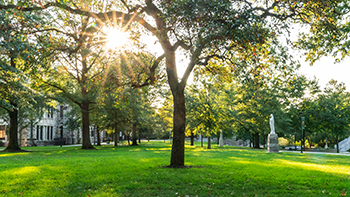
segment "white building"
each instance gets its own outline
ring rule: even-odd
[[[63,144],[73,144],[80,143],[82,137],[80,129],[75,131],[69,131],[62,125],[65,121],[64,114],[67,108],[66,106],[57,106],[57,109],[51,108],[45,111],[40,120],[34,125],[21,130],[18,134],[19,142],[21,146],[34,146],[38,145],[42,146],[47,145],[56,145],[61,144],[61,139],[62,137]],[[6,146],[8,142],[8,134],[6,131],[8,128],[8,124],[4,121],[0,119],[0,141],[3,142],[3,145]],[[61,136],[61,132],[63,129],[63,135]]]

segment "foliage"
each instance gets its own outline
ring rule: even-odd
[[[224,120],[226,120],[225,111],[222,95],[215,85],[202,82],[198,85],[192,85],[188,90],[186,95],[187,107],[187,118],[188,130],[194,131],[194,134],[199,134],[207,136],[215,135],[216,134],[225,127]],[[197,88],[198,86],[203,88]]]
[[[17,9],[22,11],[39,10],[47,10],[53,7],[58,7],[70,14],[74,13],[78,17],[89,17],[102,27],[103,23],[113,21],[129,27],[131,25],[141,26],[148,33],[154,35],[164,50],[164,54],[157,58],[157,63],[164,59],[166,63],[168,82],[173,95],[174,103],[173,130],[174,134],[174,143],[171,162],[171,167],[184,166],[184,134],[186,125],[184,90],[190,73],[197,67],[202,66],[210,70],[220,70],[221,64],[216,64],[215,61],[231,61],[231,56],[240,57],[230,65],[235,69],[236,62],[249,66],[254,64],[244,64],[248,62],[258,62],[257,54],[269,56],[270,61],[274,61],[266,47],[275,45],[278,35],[287,32],[293,23],[312,24],[318,29],[323,28],[322,35],[330,36],[332,28],[336,32],[349,25],[339,22],[341,18],[349,12],[347,1],[342,0],[338,1],[314,0],[289,1],[285,0],[277,1],[237,1],[221,0],[205,1],[201,0],[195,1],[191,0],[175,1],[177,0],[157,1],[148,0],[144,1],[123,1],[116,3],[112,1],[102,2],[98,1],[58,1],[51,3],[36,1],[29,3],[16,2],[18,6],[8,2],[0,4],[0,9]],[[175,52],[180,47],[185,50],[190,60],[185,73],[181,79],[178,78]],[[313,34],[311,39],[319,37]]]
[[[161,76],[159,69],[153,70],[148,66],[153,65],[154,57],[148,53],[144,52],[125,52],[122,54],[114,53],[109,64],[109,69],[105,70],[103,74],[109,80],[105,80],[99,92],[98,105],[103,118],[102,123],[106,128],[122,131],[126,134],[129,132],[132,124],[136,124],[140,132],[146,135],[150,135],[154,127],[154,110],[152,106],[156,94],[157,94],[155,81],[160,80]],[[157,79],[150,80],[149,76],[152,71]]]
[[[343,0],[339,1],[310,1],[310,5],[314,6],[314,9],[310,10],[310,12],[305,13],[304,22],[306,22],[306,27],[310,30],[307,32],[301,33],[297,42],[295,43],[297,47],[302,49],[305,51],[306,59],[312,64],[316,61],[325,56],[332,56],[335,58],[335,62],[339,62],[346,57],[349,56],[350,42],[349,38],[350,34],[350,25],[349,20],[350,6],[349,1]],[[325,6],[323,9],[316,9],[316,6],[321,6]]]
[[[173,104],[172,97],[169,92],[165,93],[164,100],[161,104],[161,106],[156,110],[155,119],[155,124],[154,133],[158,138],[163,139],[167,139],[172,136],[173,132],[172,128],[173,124]]]
[[[259,143],[267,144],[266,143],[267,134],[270,133],[269,119],[271,114],[274,114],[275,122],[276,133],[282,136],[286,135],[291,132],[290,128],[292,123],[290,117],[287,113],[293,102],[302,95],[305,87],[303,86],[306,82],[306,78],[295,73],[295,68],[294,64],[289,65],[281,63],[281,64],[274,65],[275,62],[271,62],[262,67],[246,66],[238,73],[243,73],[234,80],[231,88],[227,90],[226,102],[228,107],[231,111],[234,126],[239,138],[244,140],[249,139],[254,142],[254,147],[259,147]],[[285,62],[288,56],[279,55],[281,56],[279,58]],[[262,136],[263,141],[258,140]]]
[[[82,125],[81,113],[79,108],[77,106],[73,105],[69,105],[69,110],[68,108],[64,114],[64,127],[70,132],[77,131],[75,130],[80,130],[80,129]],[[65,108],[64,105],[63,107]]]
[[[331,135],[334,139],[337,146],[337,152],[339,152],[339,140],[345,138],[349,133],[350,126],[349,124],[350,118],[349,113],[350,107],[349,98],[349,93],[345,92],[346,88],[344,83],[339,83],[335,80],[331,80],[327,85],[322,94],[319,95],[318,102],[318,114],[317,118],[323,121],[319,124],[323,130]]]
[[[9,124],[9,141],[7,150],[12,151],[16,151],[21,150],[17,142],[18,140],[17,132],[22,130],[26,127],[33,124],[35,121],[39,121],[42,113],[40,109],[45,106],[44,95],[35,88],[37,81],[33,75],[46,67],[46,63],[51,60],[49,59],[50,51],[45,48],[52,46],[46,39],[48,36],[47,32],[41,32],[39,29],[50,17],[44,14],[38,16],[36,12],[21,12],[18,10],[0,10],[0,18],[2,19],[0,23],[0,86],[0,108],[4,109],[8,112]]]

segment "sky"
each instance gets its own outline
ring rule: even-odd
[[[347,58],[339,63],[334,63],[334,58],[330,57],[323,57],[312,66],[310,66],[308,62],[303,62],[305,61],[300,60],[301,64],[301,66],[299,70],[299,73],[303,74],[309,78],[310,79],[311,79],[315,76],[319,81],[319,85],[321,86],[322,90],[331,79],[337,80],[339,82],[344,82],[348,92],[350,89],[350,76],[349,78],[350,70],[350,59],[348,58]]]

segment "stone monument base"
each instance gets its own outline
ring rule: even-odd
[[[271,153],[278,153],[279,151],[278,135],[276,134],[269,134],[268,137],[268,151],[266,152]]]

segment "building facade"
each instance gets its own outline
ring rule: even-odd
[[[68,108],[67,106],[57,106],[57,108],[50,108],[44,111],[42,117],[38,120],[28,124],[29,126],[20,130],[18,133],[19,142],[20,146],[41,146],[50,145],[69,144],[73,144],[80,143],[82,137],[81,132],[81,128],[74,131],[68,131],[64,125],[65,119],[64,115]],[[8,124],[5,120],[0,120],[0,146],[7,146],[8,140]]]

